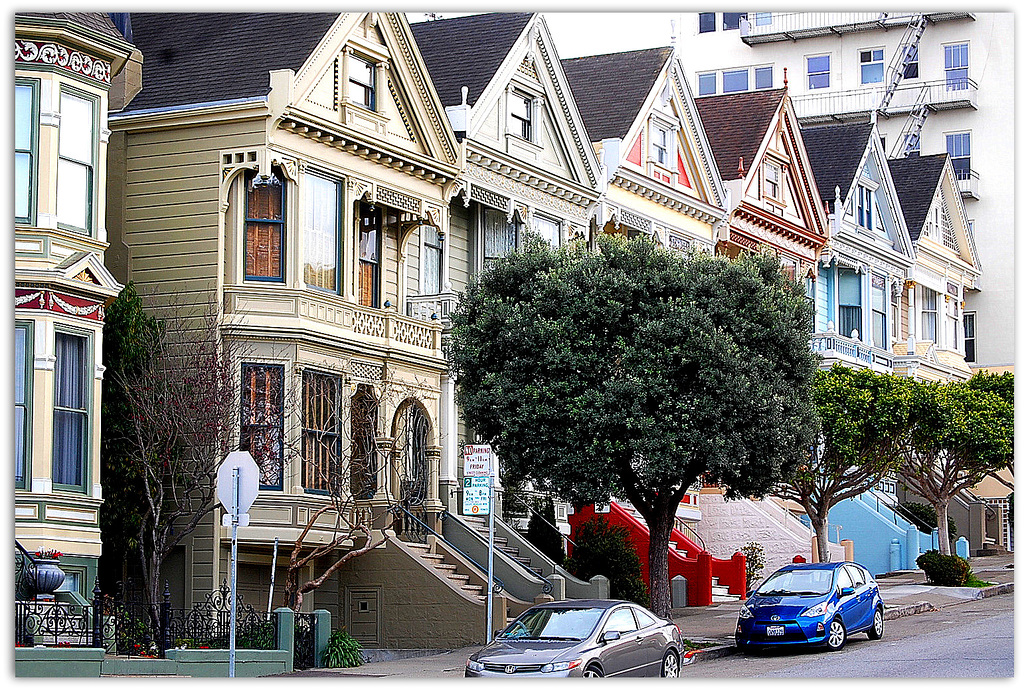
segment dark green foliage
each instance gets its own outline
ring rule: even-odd
[[[629,600],[644,605],[649,601],[648,588],[642,577],[640,560],[629,538],[629,534],[625,527],[610,524],[603,518],[595,517],[582,525],[576,538],[571,557],[566,559],[565,568],[579,579],[588,580],[596,575],[602,575],[609,578],[611,598]]]
[[[528,525],[526,539],[557,564],[561,564],[565,559],[565,552],[563,546],[561,533],[551,526],[555,525],[555,512],[552,497],[545,497],[534,502]]]
[[[1012,406],[1014,403],[1014,374],[1011,372],[1006,372],[999,374],[993,374],[985,372],[978,372],[968,380],[967,385],[973,390],[989,392],[998,396],[1005,402]]]
[[[103,362],[106,369],[102,384],[101,443],[101,479],[104,499],[99,515],[103,549],[100,559],[99,572],[102,592],[113,592],[116,581],[125,579],[127,564],[137,562],[139,528],[146,500],[138,463],[130,462],[131,445],[128,439],[133,430],[128,417],[129,406],[124,387],[124,379],[144,371],[152,355],[162,326],[160,322],[144,313],[141,300],[132,283],[128,283],[106,311],[103,333]]]
[[[360,666],[363,662],[360,643],[349,635],[345,629],[333,630],[324,649],[322,659],[322,666],[330,668],[348,668]]]
[[[900,505],[918,519],[919,522],[932,531],[937,527],[938,523],[937,515],[934,507],[928,504],[918,503],[906,503]],[[955,539],[957,534],[957,529],[955,521],[952,517],[947,517],[949,533],[950,539]]]
[[[930,550],[918,557],[917,564],[925,573],[930,583],[940,586],[951,586],[955,587],[964,586],[968,581],[972,574],[967,560],[955,555],[944,555],[935,550]]]

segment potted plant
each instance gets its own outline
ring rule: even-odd
[[[34,564],[35,575],[34,580],[36,595],[52,595],[63,583],[66,576],[59,566],[59,560],[63,554],[55,549],[43,549],[35,551]]]

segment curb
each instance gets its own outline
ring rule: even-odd
[[[887,621],[921,613],[933,611],[938,611],[939,609],[929,602],[923,601],[916,604],[907,605],[891,609],[888,607],[885,608],[884,616]]]
[[[1012,583],[998,584],[983,588],[980,590],[981,598],[985,598],[1014,592],[1014,583]]]
[[[715,659],[735,654],[737,650],[735,644],[723,644],[723,645],[685,652],[682,661],[682,665],[689,665],[701,661]]]

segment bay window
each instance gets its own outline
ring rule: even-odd
[[[318,372],[304,371],[302,376],[303,392],[303,429],[302,442],[303,464],[303,487],[308,490],[329,492],[337,495],[341,457],[341,377]]]
[[[494,209],[484,207],[481,216],[484,249],[483,254],[483,261],[485,266],[495,259],[502,257],[518,248],[518,223],[510,220],[505,212]]]
[[[92,231],[95,155],[97,142],[96,129],[96,99],[63,89],[60,94],[60,116],[57,171],[57,219],[60,226],[84,232]]]
[[[310,173],[304,178],[303,195],[303,272],[306,285],[330,292],[337,292],[339,288],[339,244],[338,240],[340,223],[341,184],[333,180]]]
[[[358,300],[361,306],[380,307],[381,252],[383,228],[382,223],[382,213],[379,207],[360,202],[358,247],[359,251]]]
[[[261,178],[251,172],[247,177],[245,236],[244,240],[245,252],[244,260],[246,280],[283,281],[285,228],[284,219],[284,185],[274,172],[267,178]]]
[[[861,277],[857,272],[851,269],[840,268],[838,272],[839,329],[840,334],[847,337],[853,337],[853,331],[858,331],[858,335],[862,334],[861,309]]]
[[[37,94],[37,81],[17,80],[15,87],[15,104],[14,143],[15,147],[14,168],[15,185],[14,190],[14,206],[16,222],[31,223],[34,215],[33,210],[37,148],[38,115]]]
[[[27,472],[31,443],[31,398],[33,367],[33,345],[31,323],[16,324],[14,346],[14,446],[15,488],[27,488]]]
[[[537,215],[533,219],[533,229],[552,247],[557,248],[560,244],[560,223],[555,220]]]
[[[261,488],[279,489],[283,487],[283,398],[284,368],[280,365],[242,363],[242,372],[240,448],[249,451],[259,468]]]
[[[884,277],[872,275],[871,280],[871,287],[870,294],[872,315],[872,344],[876,347],[884,349],[888,348],[887,326],[888,322],[886,291],[886,281]]]
[[[85,468],[89,434],[89,377],[88,373],[89,343],[88,338],[58,331],[55,335],[52,484],[68,488],[84,489],[86,484]]]

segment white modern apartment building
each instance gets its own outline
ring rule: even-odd
[[[690,13],[683,15],[678,48],[696,96],[788,87],[802,126],[876,119],[888,158],[949,152],[972,227],[983,272],[976,291],[966,293],[963,319],[965,353],[970,366],[997,371],[1012,370],[1014,362],[1014,19],[1012,13],[954,12],[802,12]]]

